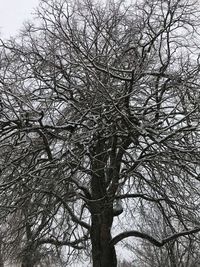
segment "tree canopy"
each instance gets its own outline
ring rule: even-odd
[[[28,23],[18,37],[6,41],[1,39],[0,100],[0,186],[2,238],[3,249],[8,258],[19,259],[23,267],[33,267],[46,261],[55,259],[55,264],[66,266],[77,257],[89,257],[94,267],[117,267],[116,245],[123,240],[142,240],[156,247],[162,247],[175,241],[183,242],[184,238],[191,239],[198,245],[198,233],[200,229],[200,193],[200,139],[199,122],[200,118],[199,55],[199,10],[198,1],[178,0],[106,1],[101,3],[90,0],[75,1],[57,0],[41,0],[35,23]]]

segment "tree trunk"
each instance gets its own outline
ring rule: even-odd
[[[30,261],[29,263],[27,262],[22,262],[21,267],[34,267],[34,263],[33,265]]]
[[[93,267],[117,267],[117,262],[115,250],[114,246],[110,246],[111,236],[111,232],[110,232],[113,219],[113,217],[112,210],[105,210],[98,214],[92,215],[91,237],[92,245],[92,249]]]
[[[90,205],[91,218],[92,222],[90,234],[92,246],[92,253],[93,267],[117,267],[117,262],[115,250],[114,246],[111,246],[111,229],[113,221],[113,199],[112,194],[108,196],[107,187],[114,176],[110,173],[108,182],[108,177],[105,176],[105,168],[107,168],[108,156],[107,151],[107,147],[105,143],[105,139],[98,135],[96,145],[93,150],[91,150],[91,166],[93,173],[91,181],[92,197],[92,201]]]
[[[4,267],[3,253],[2,248],[2,240],[3,240],[1,236],[0,237],[0,267]]]
[[[4,267],[4,263],[2,253],[0,256],[0,267]]]
[[[35,265],[34,252],[30,250],[27,250],[25,253],[25,254],[22,259],[21,266],[22,267],[34,267]]]

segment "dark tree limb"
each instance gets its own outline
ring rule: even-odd
[[[181,232],[173,234],[166,238],[160,241],[149,235],[145,233],[142,233],[138,231],[130,231],[124,232],[116,236],[111,240],[111,244],[114,245],[126,238],[131,237],[138,237],[144,239],[148,241],[154,245],[158,247],[162,247],[163,246],[167,243],[176,239],[183,236],[186,236],[200,232],[200,228],[194,228],[194,229]]]
[[[131,194],[125,194],[117,196],[116,199],[121,199],[136,198],[141,198],[148,201],[153,202],[157,202],[164,201],[167,199],[163,198],[158,198],[148,197],[148,196],[144,194],[137,193],[133,194],[135,193]]]
[[[76,249],[83,249],[84,247],[85,246],[80,246],[79,244],[89,239],[90,238],[86,235],[81,238],[73,241],[65,240],[60,240],[52,238],[49,238],[43,239],[39,241],[38,241],[37,245],[48,244],[54,245],[58,247],[63,246],[68,246],[72,247]]]

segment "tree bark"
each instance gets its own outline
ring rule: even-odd
[[[28,262],[28,258],[27,260],[25,260],[21,263],[21,267],[34,267],[34,264],[32,262]]]
[[[34,251],[30,250],[32,249],[27,249],[25,252],[25,253],[22,259],[21,266],[22,267],[34,267],[36,263],[35,255]]]
[[[0,238],[0,267],[4,267],[4,263],[3,254],[2,245],[3,247],[2,243],[3,245],[3,239],[1,235]]]
[[[0,267],[4,267],[4,263],[2,254],[0,254]]]
[[[92,253],[93,267],[117,267],[117,262],[115,249],[113,244],[111,244],[112,237],[111,236],[111,229],[113,221],[113,199],[112,194],[108,195],[107,189],[108,183],[114,178],[112,173],[109,174],[109,182],[107,177],[105,175],[105,169],[107,165],[108,159],[107,147],[105,144],[105,139],[98,135],[96,145],[91,152],[91,166],[93,173],[91,181],[92,197],[92,202],[90,203],[91,221],[91,227],[90,234],[92,246]]]
[[[114,246],[112,246],[110,240],[111,242],[112,237],[111,236],[111,232],[110,232],[113,219],[113,215],[111,209],[107,210],[103,210],[101,213],[93,215],[92,216],[91,237],[92,245],[92,249],[93,267],[116,267],[117,263],[116,254]]]

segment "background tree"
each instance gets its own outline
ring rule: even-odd
[[[69,256],[81,256],[81,249],[91,254],[94,267],[117,266],[115,247],[122,240],[128,237],[139,238],[149,242],[154,246],[161,247],[178,238],[193,235],[200,231],[199,218],[199,61],[198,33],[199,19],[198,2],[181,0],[153,1],[143,1],[139,4],[122,1],[108,1],[100,5],[93,1],[60,1],[42,0],[38,12],[38,20],[35,25],[29,24],[18,39],[2,42],[1,63],[1,118],[0,143],[2,152],[1,159],[1,198],[7,209],[6,216],[22,214],[18,233],[23,230],[26,251],[32,255],[34,267],[36,250],[47,243],[57,248],[65,246],[69,248]],[[167,232],[153,227],[149,212],[157,214],[167,227]],[[123,224],[120,230],[116,215],[124,214]],[[122,200],[124,209],[123,214],[121,204]]]

